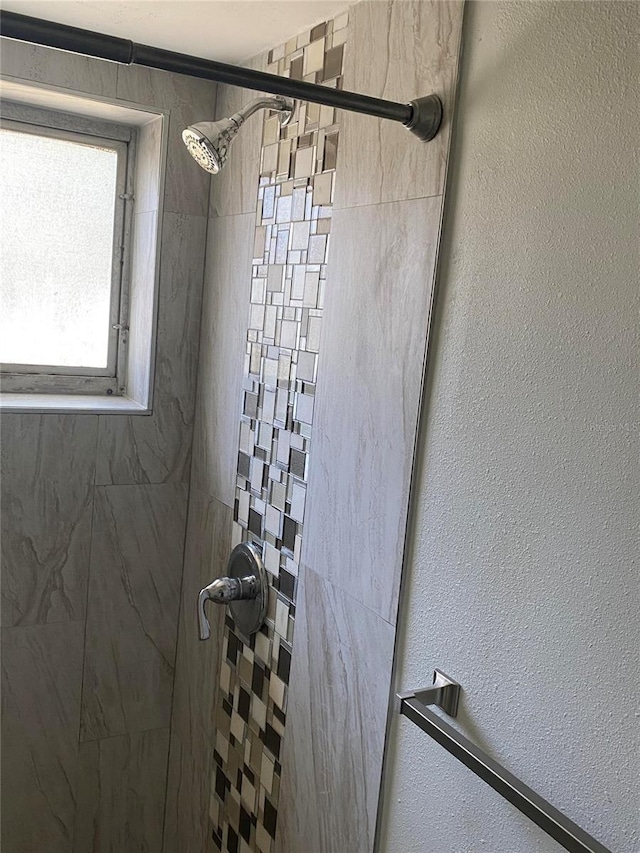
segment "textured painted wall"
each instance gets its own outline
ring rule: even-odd
[[[637,521],[638,517],[638,360],[637,5],[620,3],[510,3],[470,3],[466,12],[458,114],[442,252],[437,314],[424,413],[404,616],[400,630],[398,689],[424,686],[437,665],[461,682],[465,691],[457,726],[616,853],[635,853],[640,847],[637,764],[639,728],[634,702],[638,649]],[[525,853],[556,850],[558,846],[404,718],[392,727],[384,826],[378,849],[392,853]]]
[[[29,82],[157,108],[168,114],[169,135],[162,218],[154,407],[152,416],[45,414],[2,414],[2,848],[13,853],[78,853],[143,850],[156,853],[161,849],[187,499],[203,277],[209,178],[193,166],[178,130],[214,110],[215,85],[166,73],[122,66],[16,42],[2,42],[2,73]],[[157,201],[139,196],[134,200],[135,226],[141,233],[156,226]]]

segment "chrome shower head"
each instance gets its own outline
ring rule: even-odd
[[[182,138],[190,154],[203,169],[213,174],[217,174],[223,167],[227,159],[229,145],[241,126],[229,118],[217,122],[201,122],[190,126],[182,131]]]
[[[187,127],[182,133],[182,138],[190,154],[203,169],[216,175],[224,166],[228,156],[230,144],[247,118],[261,109],[269,109],[280,113],[280,126],[286,126],[292,119],[295,107],[295,101],[281,96],[275,96],[266,98],[256,98],[232,116],[215,122],[201,122]]]

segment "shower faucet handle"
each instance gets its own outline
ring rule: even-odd
[[[262,562],[260,549],[252,543],[241,543],[234,548],[229,558],[227,566],[227,576],[216,579],[199,591],[198,599],[198,612],[199,634],[201,640],[208,640],[211,635],[210,624],[206,616],[205,605],[208,600],[221,604],[229,604],[231,613],[237,629],[242,635],[246,636],[259,630],[266,616],[269,594],[269,583],[266,571]]]
[[[218,578],[200,591],[198,598],[198,614],[200,639],[205,640],[210,638],[210,624],[205,613],[205,602],[210,600],[218,604],[227,604],[233,601],[243,601],[255,599],[258,595],[258,578],[254,575],[240,578],[228,577]]]

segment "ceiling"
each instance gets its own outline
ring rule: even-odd
[[[240,62],[280,43],[304,29],[333,16],[348,7],[350,0],[139,0],[135,2],[111,0],[3,0],[2,9],[129,39],[133,41],[192,55],[229,62]]]

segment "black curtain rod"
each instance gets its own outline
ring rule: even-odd
[[[6,11],[0,11],[0,36],[128,65],[139,65],[302,100],[400,122],[423,141],[428,141],[436,135],[442,121],[442,105],[438,96],[434,94],[413,100],[408,105],[301,81],[140,44],[121,38]]]

